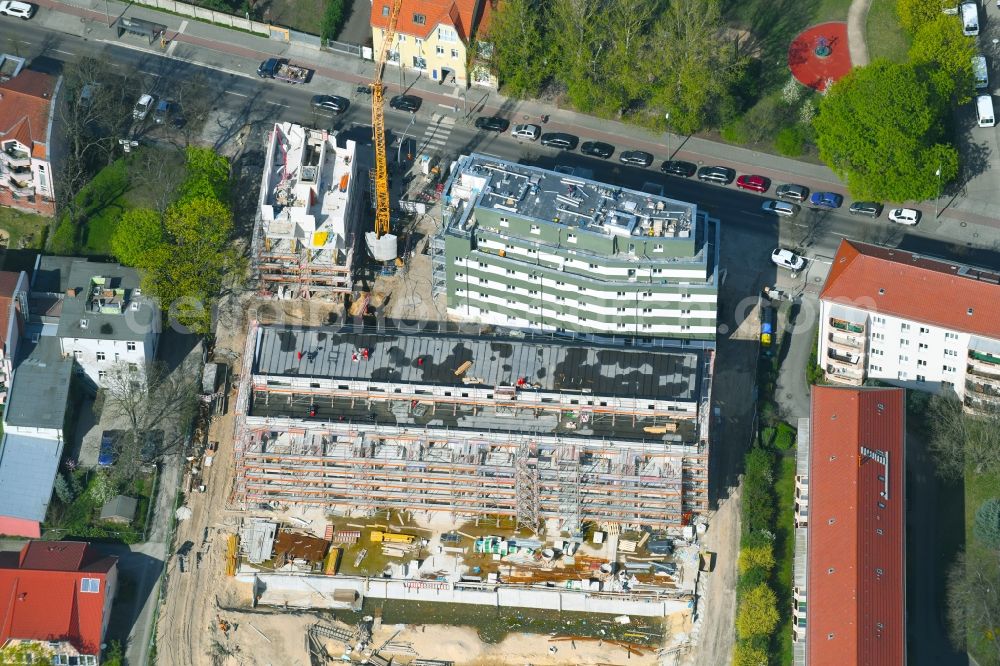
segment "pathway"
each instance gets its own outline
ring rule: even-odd
[[[865,37],[867,20],[871,0],[852,0],[848,13],[848,41],[852,66],[858,67],[867,65],[870,61]]]

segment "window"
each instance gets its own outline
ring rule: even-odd
[[[689,293],[682,293],[681,296],[682,299],[689,299],[691,298],[691,294]]]
[[[454,29],[449,27],[442,26],[438,28],[438,36],[439,40],[449,42],[453,42],[457,41],[457,34]]]
[[[884,334],[880,333],[874,333],[873,335],[874,339],[880,340],[884,340]]]
[[[426,64],[426,59],[422,57],[413,56],[413,67],[417,69],[426,69],[427,65]]]
[[[689,309],[682,309],[681,312],[682,315],[689,315],[691,312],[691,310]]]
[[[876,534],[881,536],[882,535],[884,534],[884,530],[881,528],[876,528]]]
[[[900,339],[900,345],[903,346],[909,346],[910,342],[908,339]]]
[[[662,271],[663,269],[656,268],[652,270],[652,274],[654,275],[658,275],[662,274]]]
[[[577,242],[577,238],[575,234],[569,233],[571,234],[567,234],[567,242],[571,243],[575,243]]]
[[[624,329],[626,325],[623,323],[620,322],[616,324],[616,327],[620,329]]]
[[[917,376],[916,374],[916,381],[921,382],[925,382],[926,380],[926,376],[918,374]]]
[[[910,330],[910,325],[907,323],[902,323],[901,326],[901,330]]]
[[[944,365],[942,368],[944,372],[947,372],[952,373],[956,372],[956,367],[952,366]]]
[[[509,223],[507,218],[503,217],[501,217],[499,221],[501,227],[509,227]]]
[[[875,316],[873,319],[874,323],[879,324],[883,324],[885,323],[885,319],[883,317]]]
[[[534,234],[538,234],[540,233],[540,229],[539,225],[533,224],[530,227],[530,232]]]
[[[898,358],[899,362],[908,362],[908,356],[904,355],[900,355]]]
[[[451,56],[454,60],[459,58],[459,51],[456,49],[452,49],[451,52]]]
[[[622,297],[626,295],[626,292],[622,291],[615,292],[617,296]]]
[[[944,355],[947,356],[957,357],[959,353],[955,350],[947,349],[944,350]]]
[[[661,244],[658,244],[654,245],[653,250],[655,252],[663,252],[663,245]]]
[[[444,55],[445,51],[445,50],[442,46],[438,45],[437,47],[436,45],[436,54],[439,55]]]
[[[105,352],[101,351],[97,351],[99,352],[96,352],[96,360],[100,362],[106,360],[106,356]]]
[[[96,578],[82,578],[81,581],[80,591],[87,593],[99,593],[100,589],[100,579]]]
[[[925,343],[918,343],[918,349],[927,349],[928,347],[929,346]]]
[[[515,291],[516,289],[517,288],[513,285],[507,285],[506,288],[507,291]]]
[[[415,38],[415,45],[418,50],[418,51],[422,49],[423,41],[423,39],[419,38]]]
[[[505,273],[508,275],[513,275],[515,274],[515,270],[511,269],[505,269]]]
[[[584,286],[580,285],[577,287],[578,291],[585,291],[586,289]]]
[[[390,14],[390,6],[388,5],[383,5],[382,12],[382,16],[387,18]]]
[[[589,268],[593,270],[598,268],[598,265],[593,263],[589,263]]]
[[[884,355],[884,351],[880,349],[874,348],[871,351],[872,355],[877,355],[881,356]]]
[[[74,359],[78,361],[82,359],[82,351],[78,350],[73,350]]]
[[[927,361],[922,359],[918,359],[917,364],[919,366],[925,366],[927,365]]]
[[[645,329],[651,329],[653,325],[649,324],[642,324],[642,328]]]
[[[642,312],[646,314],[651,313],[653,312],[652,308],[644,308],[643,307]]]
[[[907,372],[903,371],[900,371],[897,376],[899,380],[907,380],[908,376]]]
[[[919,331],[921,334],[925,334],[929,333],[929,328],[925,327],[920,327]]]
[[[138,311],[140,307],[140,303],[137,301],[132,301],[130,305],[130,309],[133,311]]]
[[[627,309],[623,307],[620,307],[616,308],[616,311],[620,313],[624,313],[626,310]]]
[[[98,377],[101,382],[102,380],[106,379],[107,373],[107,371],[101,370],[99,371],[98,372]]]
[[[946,331],[945,336],[946,339],[950,339],[957,340],[958,338],[959,337],[957,333],[947,332]]]
[[[871,364],[870,366],[870,370],[872,371],[879,372],[882,370],[882,367],[877,365]]]

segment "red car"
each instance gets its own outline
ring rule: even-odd
[[[757,175],[742,175],[737,178],[736,183],[738,188],[752,191],[760,193],[766,192],[770,186],[770,179]]]

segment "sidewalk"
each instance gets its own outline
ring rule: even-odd
[[[405,87],[400,86],[398,69],[388,66],[383,79],[389,96],[406,91],[424,98],[426,108],[441,105],[467,111],[467,117],[500,113],[515,122],[538,122],[544,114],[550,117],[545,130],[584,133],[587,139],[607,141],[622,150],[631,148],[649,151],[662,160],[668,156],[704,165],[719,164],[735,167],[739,172],[760,174],[776,181],[800,183],[814,190],[827,190],[847,194],[846,189],[838,177],[827,167],[693,136],[687,137],[664,133],[658,135],[639,127],[558,108],[536,101],[521,101],[503,97],[495,90],[471,88],[466,92],[464,101],[459,87],[431,81],[408,69],[403,76]],[[123,13],[167,25],[167,56],[176,57],[181,44],[253,61],[252,69],[244,63],[234,63],[231,68],[215,66],[228,74],[254,77],[257,63],[269,57],[284,57],[314,70],[313,81],[327,80],[356,85],[371,82],[375,64],[351,56],[325,51],[306,45],[292,44],[161,12],[151,8],[107,0],[38,0],[42,7],[92,21],[92,31],[106,33],[105,41],[159,55],[163,53],[158,44],[148,47],[135,38],[118,39],[115,31],[107,26],[105,7],[107,3],[112,20]],[[998,228],[1000,224],[990,207],[983,203],[958,201],[943,210],[939,218]],[[932,218],[928,203],[924,203],[925,219]]]

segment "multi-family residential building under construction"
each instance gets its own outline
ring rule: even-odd
[[[545,336],[487,337],[444,332],[353,332],[327,328],[286,328],[251,324],[238,396],[235,453],[237,474],[234,499],[246,505],[265,503],[317,506],[339,513],[363,513],[385,508],[450,512],[456,516],[511,515],[521,525],[539,528],[545,523],[573,533],[585,522],[676,528],[707,509],[709,434],[714,350],[665,345],[645,349],[587,344]]]

